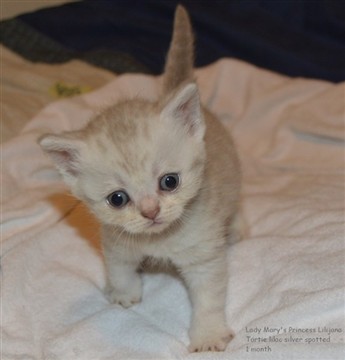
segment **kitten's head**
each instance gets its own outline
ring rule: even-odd
[[[60,135],[45,135],[39,141],[40,145],[52,158],[56,166],[75,195],[86,202],[102,223],[112,225],[132,234],[147,233],[158,233],[165,230],[178,221],[183,219],[185,210],[198,193],[202,184],[205,161],[205,151],[204,138],[205,126],[196,85],[192,83],[185,86],[168,99],[158,103],[135,100],[125,101],[107,110],[90,122],[85,129]]]

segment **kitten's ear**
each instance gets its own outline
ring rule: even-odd
[[[62,175],[66,183],[72,186],[80,172],[80,152],[83,144],[80,140],[67,135],[55,135],[47,134],[39,138],[38,142],[41,147],[50,157],[53,161],[56,167]]]
[[[161,114],[163,119],[167,119],[167,121],[172,121],[178,125],[182,125],[189,135],[193,136],[199,140],[203,139],[205,132],[205,124],[202,112],[198,90],[196,84],[190,83],[180,90],[168,103],[164,108]]]

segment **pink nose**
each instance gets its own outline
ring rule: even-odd
[[[148,210],[142,210],[141,213],[143,216],[149,219],[154,220],[159,212],[160,211],[159,207],[156,208]]]
[[[140,203],[140,208],[142,216],[149,219],[154,220],[158,214],[160,210],[158,200],[152,197],[147,196],[142,199]]]

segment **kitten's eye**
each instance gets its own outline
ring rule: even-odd
[[[120,208],[124,206],[128,203],[130,199],[127,193],[123,191],[116,191],[112,193],[106,198],[107,203],[111,206],[113,207]]]
[[[175,190],[178,186],[180,181],[179,175],[176,173],[169,173],[171,174],[167,174],[161,177],[160,182],[160,189],[164,191],[171,191]]]

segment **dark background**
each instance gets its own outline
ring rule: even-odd
[[[234,57],[271,70],[291,76],[315,78],[338,82],[345,80],[345,1],[316,1],[298,0],[278,1],[242,0],[233,1],[151,0],[85,0],[53,8],[45,9],[4,21],[0,25],[2,43],[31,61],[62,62],[74,58],[79,58],[118,73],[138,71],[157,74],[162,71],[166,53],[171,37],[174,10],[178,3],[184,4],[190,14],[196,37],[196,66],[203,66],[211,63],[222,57]]]

